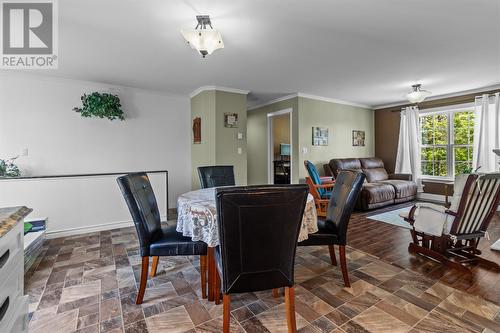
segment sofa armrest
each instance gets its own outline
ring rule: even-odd
[[[389,174],[389,179],[399,180],[403,180],[412,181],[412,174]]]
[[[324,170],[325,176],[329,176],[329,177],[333,178],[334,175],[332,170],[329,164],[323,164],[323,168]]]

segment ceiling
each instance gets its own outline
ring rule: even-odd
[[[47,74],[68,78],[88,80],[187,95],[200,86],[213,85],[250,90],[249,106],[293,93],[298,92],[374,106],[403,101],[412,83],[422,83],[424,88],[438,95],[500,84],[500,0],[322,0],[280,0],[207,1],[203,0],[65,0],[59,2],[59,69]],[[214,28],[221,32],[226,47],[203,59],[187,45],[180,34],[181,29],[194,27],[196,14],[210,14]]]

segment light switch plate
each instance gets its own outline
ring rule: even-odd
[[[243,133],[239,132],[238,131],[237,138],[240,140],[244,139],[243,138]]]
[[[240,147],[239,146],[237,150],[238,154],[240,154],[241,156],[242,152],[242,148]]]
[[[308,150],[307,147],[302,147],[302,154],[307,154]]]

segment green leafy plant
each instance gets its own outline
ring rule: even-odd
[[[20,172],[19,168],[12,162],[17,158],[17,156],[14,158],[8,159],[6,160],[0,159],[0,177],[18,177],[20,176]]]
[[[90,117],[107,118],[111,120],[119,119],[124,121],[124,114],[121,108],[120,100],[118,96],[106,93],[94,92],[90,94],[84,94],[81,98],[82,104],[82,108],[74,107],[73,110],[80,113],[82,117]]]

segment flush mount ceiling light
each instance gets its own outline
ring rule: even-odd
[[[212,27],[210,18],[207,14],[202,16],[196,16],[197,24],[194,30],[181,30],[182,35],[190,46],[201,54],[204,59],[208,53],[208,56],[218,49],[224,48],[224,44],[221,37],[220,33]],[[206,29],[208,25],[211,29]]]
[[[421,84],[414,84],[416,85],[412,85],[412,90],[411,92],[407,94],[407,99],[412,103],[419,103],[425,100],[425,98],[426,98],[431,95],[431,92],[426,90],[421,89]]]

